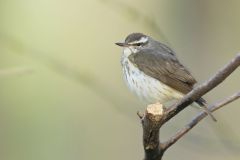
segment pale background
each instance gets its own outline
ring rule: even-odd
[[[123,40],[130,32],[143,32],[171,46],[176,51],[179,58],[193,73],[200,82],[206,80],[240,51],[240,0],[234,0],[223,1],[215,0],[104,0],[0,0],[0,142],[0,160],[120,160],[124,159],[135,160],[143,159],[141,124],[135,113],[139,110],[143,111],[145,106],[140,103],[136,97],[129,92],[122,79],[120,62],[121,49],[114,45],[115,42]],[[194,159],[239,160],[240,156],[240,129],[239,124],[240,102],[236,101],[214,114],[218,120],[217,124],[207,118],[165,153],[165,159],[179,159],[190,160]],[[225,82],[204,97],[212,103],[239,90],[240,71],[236,71]],[[197,109],[189,108],[165,126],[161,137],[165,139],[179,129],[197,113]]]

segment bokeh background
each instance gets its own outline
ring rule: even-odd
[[[122,0],[6,0],[0,0],[0,156],[0,160],[103,160],[142,159],[143,155],[142,140],[142,129],[136,113],[138,110],[143,111],[145,106],[140,103],[136,97],[129,92],[122,79],[120,62],[121,49],[114,45],[115,42],[123,40],[130,32],[143,32],[169,45],[176,51],[179,58],[193,73],[200,83],[207,79],[239,52],[240,48],[240,1],[236,0],[221,1],[216,0]],[[240,160],[240,129],[239,124],[240,102],[236,101],[215,113],[219,123],[212,122],[208,117],[165,153],[165,159],[181,159],[190,160],[194,159]],[[236,71],[223,83],[205,96],[210,104],[239,90],[240,72]],[[164,127],[161,136],[164,140],[191,119],[199,110],[188,108]]]

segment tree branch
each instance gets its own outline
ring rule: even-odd
[[[201,85],[195,88],[185,96],[184,97],[183,99],[168,109],[166,115],[167,115],[164,120],[164,124],[166,122],[176,115],[185,108],[192,103],[214,88],[226,79],[235,69],[239,67],[240,63],[240,53],[226,65],[221,69],[211,78]]]
[[[148,106],[143,117],[142,117],[143,137],[143,144],[145,153],[145,157],[144,160],[160,160],[163,155],[164,152],[163,151],[161,148],[159,138],[159,131],[162,124],[163,123],[161,123],[164,116],[164,109],[162,105],[158,103],[156,104],[148,105]]]
[[[180,130],[166,142],[163,144],[162,145],[163,149],[165,150],[175,143],[184,135],[188,132],[195,126],[204,118],[207,116],[206,112],[202,112],[200,113],[188,123],[185,127]],[[238,92],[223,100],[212,105],[208,108],[211,112],[213,112],[230,103],[240,98],[240,92]]]
[[[240,64],[240,54],[239,54],[221,69],[211,78],[201,85],[200,85],[194,89],[189,93],[179,102],[167,109],[159,103],[150,105],[148,106],[144,115],[138,113],[138,114],[142,121],[143,133],[143,143],[145,154],[144,160],[161,160],[163,155],[166,150],[180,139],[184,135],[200,122],[203,118],[208,115],[204,112],[200,113],[194,118],[185,126],[181,129],[173,136],[170,139],[163,143],[160,142],[159,136],[160,130],[162,125],[175,116],[185,108],[193,102],[211,90],[225,80]],[[240,98],[240,92],[237,93],[223,100],[212,105],[208,109],[212,112],[222,107],[239,98]]]

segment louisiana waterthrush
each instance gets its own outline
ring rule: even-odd
[[[186,94],[192,90],[194,86],[197,82],[190,72],[180,63],[176,56],[175,52],[169,47],[164,44],[159,42],[155,40],[151,37],[140,33],[132,33],[126,37],[125,41],[121,43],[115,43],[119,46],[123,47],[123,53],[121,59],[121,63],[122,65],[124,78],[129,89],[135,93],[139,98],[143,100],[149,104],[158,102],[164,104],[170,101],[175,100],[181,99]],[[202,98],[200,98],[194,102],[194,103],[203,108],[205,112],[211,116],[214,121],[216,120],[206,106],[206,101]]]

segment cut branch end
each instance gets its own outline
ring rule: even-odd
[[[158,103],[154,104],[151,104],[147,106],[146,113],[145,113],[147,116],[149,118],[153,121],[157,122],[161,120],[164,114],[164,110],[165,110],[162,104]]]

